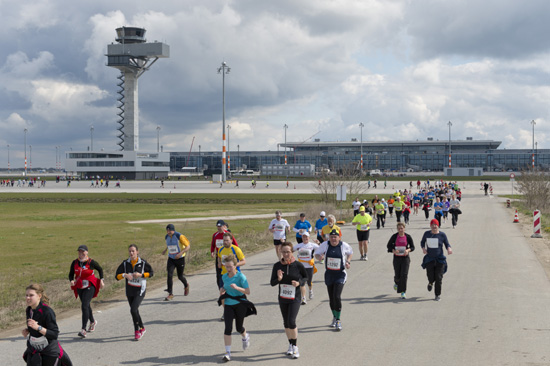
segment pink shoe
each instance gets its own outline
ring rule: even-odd
[[[138,341],[141,339],[142,335],[141,331],[140,330],[136,330],[138,331],[135,331],[135,340]]]
[[[144,337],[142,336],[146,333],[146,329],[145,328],[141,328],[140,331],[141,337]]]

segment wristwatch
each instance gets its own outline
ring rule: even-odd
[[[37,330],[39,332],[43,329],[42,325],[41,327],[40,325]]]

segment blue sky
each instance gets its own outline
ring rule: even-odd
[[[448,120],[453,121],[452,139],[492,139],[502,141],[502,148],[530,148],[532,135],[531,119],[536,121],[536,138],[539,148],[548,148],[550,101],[550,2],[542,0],[519,1],[499,0],[450,2],[439,0],[373,0],[291,1],[243,0],[237,1],[197,0],[155,2],[135,0],[80,2],[64,0],[39,0],[31,2],[0,0],[0,19],[3,25],[0,41],[0,167],[7,167],[7,145],[10,144],[11,167],[23,166],[24,128],[28,129],[27,142],[33,148],[33,167],[55,166],[55,145],[64,150],[86,150],[90,143],[90,126],[94,125],[94,149],[116,150],[116,87],[118,71],[106,66],[106,47],[115,39],[115,28],[122,26],[146,27],[148,41],[163,41],[171,46],[171,58],[161,59],[140,78],[140,149],[156,151],[156,125],[161,125],[161,143],[166,151],[189,151],[194,136],[194,151],[221,150],[221,77],[215,71],[224,59],[232,69],[226,80],[226,122],[231,125],[231,150],[275,150],[284,139],[283,124],[288,124],[287,141],[303,141],[314,135],[324,141],[347,141],[360,135],[359,123],[364,123],[363,140],[448,138]]]

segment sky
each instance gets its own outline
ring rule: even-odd
[[[94,150],[117,151],[117,70],[106,66],[107,45],[115,41],[115,29],[122,26],[145,27],[148,42],[161,41],[170,45],[170,58],[158,60],[139,80],[140,150],[157,151],[157,125],[164,151],[216,151],[222,150],[222,76],[216,71],[224,60],[232,70],[225,78],[225,113],[231,151],[276,150],[285,140],[285,123],[288,142],[305,142],[318,137],[321,141],[349,141],[362,135],[363,141],[448,139],[451,120],[451,139],[502,140],[501,148],[532,148],[533,120],[538,149],[550,149],[550,2],[546,0],[463,0],[459,1],[429,0],[178,0],[148,1],[0,0],[0,169],[8,166],[8,149],[11,168],[24,166],[25,127],[27,144],[32,146],[32,167],[55,167],[57,145],[60,152],[87,150],[91,142],[90,128],[93,124]]]

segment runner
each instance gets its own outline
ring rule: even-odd
[[[329,235],[333,230],[337,230],[341,238],[342,235],[341,230],[339,226],[335,224],[336,220],[335,216],[331,214],[327,216],[327,225],[323,227],[322,231],[323,241],[324,242],[329,240]]]
[[[460,201],[456,199],[456,195],[454,193],[449,203],[450,207],[449,212],[451,213],[452,219],[452,223],[453,229],[455,228],[458,222],[458,215],[461,214],[460,205]]]
[[[131,244],[128,249],[129,253],[129,258],[120,264],[116,272],[116,280],[126,279],[126,293],[134,326],[135,336],[135,340],[138,341],[142,338],[146,331],[139,312],[139,307],[145,296],[146,290],[146,284],[147,278],[153,277],[153,270],[150,265],[143,259],[139,257],[139,253],[137,245]]]
[[[219,289],[222,289],[224,285],[223,282],[223,275],[227,273],[227,269],[223,264],[224,262],[224,258],[231,254],[232,254],[236,257],[238,261],[235,265],[238,272],[240,272],[240,266],[245,265],[246,263],[245,257],[241,249],[233,244],[235,240],[231,232],[227,232],[223,234],[223,243],[222,247],[218,249],[217,255],[218,267],[222,276],[222,279],[220,284]],[[224,316],[222,313],[221,321],[224,321]]]
[[[413,239],[410,235],[405,233],[405,224],[398,221],[397,226],[398,232],[392,235],[388,242],[387,246],[388,252],[394,254],[393,260],[394,274],[394,290],[401,294],[401,299],[406,299],[407,280],[410,264],[410,258],[409,253],[415,250]]]
[[[223,265],[228,271],[222,277],[224,285],[220,290],[220,297],[218,301],[219,306],[225,298],[224,314],[225,322],[224,338],[225,350],[225,354],[222,359],[225,363],[231,360],[231,338],[233,319],[235,319],[235,326],[237,331],[241,334],[243,351],[250,347],[250,338],[243,325],[245,317],[252,314],[257,314],[253,304],[246,299],[246,295],[250,295],[250,288],[246,276],[236,270],[237,258],[232,254],[230,254],[223,259]]]
[[[445,195],[442,199],[443,209],[443,222],[446,223],[448,218],[448,215],[450,207],[450,203],[446,196]]]
[[[69,275],[70,284],[75,294],[75,298],[80,297],[81,302],[82,320],[82,326],[81,330],[78,334],[81,338],[85,338],[88,332],[94,332],[97,322],[94,318],[92,309],[90,305],[92,298],[96,298],[100,288],[104,288],[104,276],[102,267],[94,260],[88,257],[88,248],[85,244],[78,247],[78,258],[71,263]],[[99,275],[99,281],[94,274],[94,270],[97,270]],[[90,323],[87,332],[86,327],[89,319]]]
[[[293,249],[292,243],[288,242],[284,242],[281,246],[282,259],[274,264],[270,282],[271,286],[279,285],[279,294],[278,299],[285,330],[289,343],[289,347],[286,354],[291,355],[293,359],[299,358],[299,350],[297,344],[297,339],[298,331],[296,323],[296,318],[300,308],[300,297],[296,295],[296,288],[305,285],[308,275],[302,263],[296,261],[292,253]]]
[[[320,213],[320,217],[316,222],[315,226],[315,230],[317,237],[318,242],[323,242],[324,240],[322,232],[323,227],[329,224],[325,217],[326,215],[325,211],[321,211]]]
[[[221,269],[218,265],[218,258],[217,253],[219,249],[223,246],[223,237],[224,233],[228,232],[227,224],[222,220],[218,220],[216,224],[217,230],[212,236],[211,245],[210,252],[211,250],[211,257],[214,258],[214,261],[216,273],[216,280],[217,288],[220,289],[223,285],[221,278],[222,276]],[[238,246],[236,239],[233,236],[233,245]]]
[[[352,202],[352,207],[354,211],[354,216],[358,215],[359,213],[359,209],[361,205],[361,203],[359,199],[359,197],[356,197],[355,201]]]
[[[393,197],[394,196],[390,196],[387,202],[388,207],[388,211],[390,215],[390,218],[394,217],[393,216],[394,203],[395,201]]]
[[[290,226],[287,220],[282,218],[282,214],[279,210],[275,212],[276,218],[272,220],[269,226],[269,230],[273,235],[275,249],[278,260],[281,258],[280,251],[280,246],[286,239],[286,234],[290,231]]]
[[[23,337],[27,338],[27,348],[23,354],[23,358],[28,365],[54,366],[56,365],[71,366],[73,365],[68,355],[58,342],[59,329],[56,320],[55,312],[48,306],[49,300],[43,288],[40,284],[31,284],[26,289],[25,299],[27,304],[26,313],[26,326],[22,331]]]
[[[309,221],[305,220],[306,215],[302,212],[299,217],[299,219],[292,230],[297,233],[296,234],[296,239],[297,243],[301,243],[302,241],[302,237],[305,232],[311,232],[312,228],[311,223],[310,225]]]
[[[426,271],[429,283],[427,287],[428,291],[431,291],[435,281],[435,301],[440,301],[443,275],[447,270],[447,263],[443,248],[444,245],[449,256],[452,254],[452,249],[445,233],[439,231],[439,223],[436,219],[432,219],[430,223],[431,230],[424,232],[421,242],[421,246],[425,255],[423,259],[422,267],[427,270]]]
[[[408,225],[410,220],[410,216],[411,212],[410,207],[410,201],[406,201],[408,202],[405,202],[405,205],[403,209],[403,213],[404,223]]]
[[[322,261],[326,255],[326,261],[325,282],[328,291],[330,307],[333,314],[333,319],[330,325],[338,331],[342,331],[342,326],[340,318],[342,308],[341,295],[347,278],[347,274],[345,270],[350,268],[353,251],[350,245],[340,240],[339,231],[335,229],[330,232],[328,242],[323,242],[315,252],[315,258]]]
[[[312,281],[313,275],[317,270],[314,264],[314,251],[320,246],[317,244],[309,241],[310,239],[310,234],[306,232],[302,235],[303,242],[296,245],[293,249],[297,252],[298,260],[303,264],[305,269],[307,273],[307,283],[309,287],[309,297],[310,301],[314,297],[313,290],[313,286]],[[301,287],[302,306],[303,305],[307,304],[306,297],[306,290],[305,285]]]
[[[380,229],[380,226],[384,227],[385,223],[385,208],[381,201],[380,201],[375,204],[374,208],[376,212],[377,220],[377,229]]]
[[[439,197],[436,197],[436,199],[433,205],[434,213],[434,217],[438,222],[438,226],[441,226],[443,213],[443,202],[442,204]]]
[[[366,210],[364,206],[361,206],[359,210],[359,214],[355,216],[351,223],[353,226],[355,223],[357,230],[357,239],[359,244],[359,248],[361,256],[360,261],[367,261],[368,259],[367,255],[368,249],[368,245],[370,229],[370,225],[372,221],[372,217],[366,213]]]
[[[184,284],[184,297],[189,294],[190,287],[184,275],[185,261],[185,257],[190,248],[189,240],[183,234],[176,232],[173,224],[169,224],[166,228],[167,233],[165,236],[166,247],[161,254],[165,255],[168,250],[167,269],[167,289],[168,295],[165,299],[165,301],[169,301],[173,299],[173,277],[174,269],[177,270],[178,279]]]
[[[401,196],[398,196],[395,200],[394,205],[396,216],[397,222],[401,222],[401,218],[405,204],[402,200]]]

